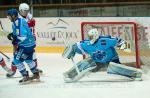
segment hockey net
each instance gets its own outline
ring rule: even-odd
[[[121,48],[117,49],[117,50],[121,63],[124,63],[129,66],[133,66],[139,68],[142,66],[140,65],[149,65],[150,63],[150,55],[146,53],[149,51],[149,47],[147,41],[140,40],[139,37],[140,33],[142,33],[140,28],[139,30],[139,28],[136,23],[132,22],[84,22],[81,24],[82,40],[87,39],[87,33],[90,29],[95,28],[99,31],[100,35],[111,35],[113,37],[118,37],[122,38],[126,42],[122,49]]]

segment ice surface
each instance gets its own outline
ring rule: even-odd
[[[63,80],[62,73],[69,69],[73,64],[72,64],[71,60],[66,60],[60,56],[62,55],[60,54],[54,53],[48,54],[44,53],[46,54],[37,54],[39,64],[39,68],[43,70],[45,72],[44,73],[41,77],[41,83],[30,84],[26,85],[19,85],[18,81],[22,78],[18,78],[20,76],[19,72],[14,76],[17,77],[17,78],[13,78],[9,79],[5,77],[5,72],[1,67],[0,70],[0,98],[150,98],[150,77],[148,74],[144,74],[143,77],[144,81],[131,81],[127,78],[121,76],[113,75],[109,75],[104,72],[93,73],[88,76],[85,77],[80,81],[76,83],[65,83]],[[77,56],[75,59],[76,62],[82,58],[81,56]],[[7,54],[11,56],[13,55],[9,54]]]

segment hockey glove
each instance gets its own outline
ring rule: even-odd
[[[13,33],[9,33],[7,36],[8,39],[12,41],[13,39]]]

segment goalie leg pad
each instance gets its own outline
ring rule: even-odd
[[[141,78],[142,74],[142,71],[139,69],[127,66],[122,64],[118,64],[113,62],[110,62],[109,67],[108,65],[107,73],[112,74],[116,74],[126,76],[130,78]]]
[[[88,59],[85,59],[77,63],[77,68],[78,66],[79,74],[77,71],[74,65],[70,70],[69,70],[63,74],[64,76],[64,81],[67,82],[76,82],[77,81],[86,75],[87,75],[87,73],[94,69],[95,67],[96,69],[96,63],[90,58],[86,58]]]

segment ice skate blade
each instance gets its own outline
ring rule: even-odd
[[[19,83],[21,85],[26,85],[31,83],[31,81],[28,81]]]

